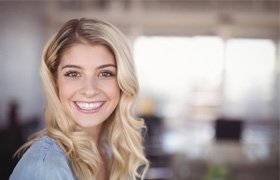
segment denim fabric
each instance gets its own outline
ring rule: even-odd
[[[44,136],[32,145],[24,154],[16,166],[11,175],[9,179],[12,180],[75,180],[77,179],[72,169],[69,161],[65,155],[63,151],[56,142],[55,140],[47,136]]]

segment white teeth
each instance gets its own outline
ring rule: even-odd
[[[79,107],[80,108],[86,110],[91,110],[99,108],[102,104],[102,102],[87,103],[85,102],[76,102],[76,103]]]

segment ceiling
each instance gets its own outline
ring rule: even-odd
[[[279,40],[279,33],[280,15],[279,11],[280,7],[278,0],[97,0],[93,1],[47,1],[47,5],[46,14],[49,22],[53,27],[58,26],[70,18],[85,17],[96,18],[109,21],[121,28],[125,33],[131,36],[146,35],[159,35],[182,36],[207,35],[217,35],[226,38],[235,37],[258,38],[270,38],[275,40]]]

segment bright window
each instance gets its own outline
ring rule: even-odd
[[[134,46],[134,52],[137,70],[142,94],[148,95],[153,97],[158,96],[161,102],[165,102],[161,110],[165,116],[176,116],[176,113],[186,112],[192,101],[194,89],[201,87],[199,86],[215,87],[220,85],[223,66],[223,41],[217,37],[195,37],[191,38],[183,37],[140,37],[136,39]]]
[[[268,116],[271,111],[271,102],[273,99],[273,93],[274,73],[276,54],[275,46],[271,40],[259,39],[232,39],[225,42],[220,37],[140,37],[135,40],[134,51],[136,66],[140,83],[140,94],[158,99],[161,105],[160,110],[161,115],[168,117],[175,117],[181,114],[200,119],[204,119],[215,118],[221,114],[225,115],[249,118]]]
[[[274,75],[275,62],[276,58],[275,46],[271,40],[249,39],[233,39],[228,41],[226,51],[226,81],[225,88],[226,100],[228,105],[227,109],[227,113],[235,113],[232,115],[244,115],[247,119],[262,116],[268,116],[271,112],[271,108],[269,105],[273,99]]]

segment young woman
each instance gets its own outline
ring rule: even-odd
[[[132,108],[138,89],[138,85],[131,53],[121,32],[111,24],[97,20],[89,19],[74,19],[67,22],[58,32],[46,47],[43,57],[41,68],[41,74],[45,89],[47,102],[45,112],[46,127],[19,150],[28,148],[10,176],[11,180],[21,179],[26,180],[76,179],[83,180],[95,179],[100,180],[110,179],[114,180],[143,179],[149,164],[144,155],[141,133],[144,126],[143,120],[134,118]]]

